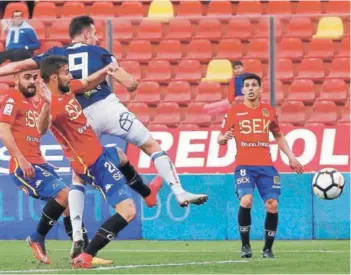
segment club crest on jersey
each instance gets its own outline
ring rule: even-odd
[[[280,177],[278,176],[274,176],[273,180],[274,184],[280,184]]]
[[[262,108],[262,114],[263,116],[268,117],[269,115],[268,110],[264,108],[263,110]]]

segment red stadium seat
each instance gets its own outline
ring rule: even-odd
[[[41,53],[43,53],[54,47],[62,47],[62,43],[58,41],[44,41],[43,43],[42,41],[39,51]]]
[[[267,9],[266,14],[273,15],[285,15],[285,16],[293,14],[292,13],[291,5],[290,1],[269,1],[267,5]]]
[[[313,28],[311,20],[308,18],[295,17],[291,18],[286,31],[284,35],[286,37],[297,37],[303,39],[310,39],[313,33]]]
[[[121,67],[125,69],[124,70],[131,74],[132,74],[135,79],[140,80],[141,78],[141,71],[140,64],[136,61],[121,61],[119,62]]]
[[[201,1],[180,1],[177,11],[177,16],[181,17],[185,17],[190,18],[190,19],[195,18],[195,19],[202,16],[202,6],[200,2]]]
[[[186,52],[186,56],[185,54],[184,59],[191,59],[198,60],[201,62],[207,62],[211,60],[212,58],[212,45],[210,41],[205,39],[202,39],[198,40],[192,40],[188,46]]]
[[[304,50],[302,41],[298,38],[282,38],[278,46],[278,49],[276,53],[278,58],[284,58],[291,59],[295,61],[301,60],[304,54]]]
[[[332,58],[334,54],[334,45],[332,40],[330,39],[312,39],[307,48],[307,53],[304,57],[315,58],[322,58],[323,60],[330,61]]]
[[[58,16],[58,12],[55,4],[50,2],[39,2],[34,6],[33,15],[33,19],[48,19],[55,20]]]
[[[315,101],[316,95],[315,90],[315,86],[313,81],[308,79],[300,79],[298,80],[294,80],[290,86],[289,88],[288,95],[288,100],[295,101],[300,101],[305,103],[306,104],[311,104]]]
[[[29,18],[29,12],[27,4],[23,2],[12,2],[8,3],[5,9],[4,15],[3,18],[5,19],[12,18],[13,12],[17,10],[22,11],[23,15],[24,18],[27,19]]]
[[[112,52],[115,57],[118,60],[122,59],[124,56],[122,49],[121,43],[119,41],[115,40],[113,40],[113,47]],[[99,46],[101,46],[103,48],[108,49],[108,47],[105,40],[101,40],[103,41],[100,41]]]
[[[350,58],[350,37],[346,37],[342,40],[338,54],[337,53],[336,57],[346,57]]]
[[[128,60],[136,60],[140,62],[144,62],[150,60],[152,57],[152,48],[151,43],[147,40],[132,40],[128,47],[127,54],[125,59]]]
[[[278,80],[276,80],[275,83],[275,102],[277,105],[281,105],[283,103],[284,99],[284,88],[282,82]],[[261,100],[264,102],[271,102],[271,95],[270,84],[269,79],[264,81],[263,81],[262,85],[263,91],[261,95]]]
[[[51,29],[48,30],[49,39],[62,42],[63,44],[67,44],[71,40],[69,36],[68,29],[69,31],[69,25],[70,21],[68,20],[62,20],[61,19],[60,24],[53,24],[51,28]]]
[[[244,65],[246,73],[247,72],[254,73],[260,76],[261,77],[263,77],[263,67],[261,61],[257,59],[243,59],[242,61]]]
[[[288,101],[290,102],[285,102],[282,106],[280,110],[279,121],[283,123],[290,123],[294,125],[304,125],[306,120],[305,108],[303,103],[299,101]]]
[[[268,39],[270,35],[269,19],[268,18],[264,18],[260,20],[259,19],[258,23],[253,26],[254,33],[254,38],[264,38]],[[275,21],[276,24],[275,29],[276,31],[275,36],[280,38],[281,34],[280,20],[276,19]]]
[[[344,107],[340,120],[337,122],[340,124],[350,124],[350,113],[351,113],[350,109],[350,105],[349,100]]]
[[[148,40],[152,42],[157,42],[162,39],[162,35],[163,35],[161,22],[157,21],[149,20],[142,20],[140,24],[138,28],[137,27],[136,39],[143,39]]]
[[[233,38],[238,39],[245,40],[251,37],[252,35],[252,30],[250,20],[245,18],[232,18],[229,22],[227,28],[227,30],[225,34],[223,34],[223,38]]]
[[[167,60],[171,62],[178,62],[182,57],[182,48],[181,44],[179,40],[162,40],[159,45],[155,59],[158,60]]]
[[[208,6],[207,16],[211,16],[219,18],[221,20],[226,20],[232,16],[232,3],[229,1],[211,1]]]
[[[344,80],[348,82],[350,82],[350,58],[334,58],[331,65],[330,72],[328,76],[328,78],[339,78]]]
[[[198,92],[196,97],[195,100],[197,102],[213,102],[220,101],[222,98],[221,85],[217,82],[213,82],[203,81],[201,82],[200,82],[197,88]]]
[[[323,84],[322,86],[322,90],[321,94],[319,98],[321,100],[329,100],[333,101],[338,104],[345,104],[345,103],[347,99],[347,93],[346,84],[343,80],[339,79],[326,79]]]
[[[116,82],[113,82],[114,88],[114,92],[121,102],[126,105],[131,101],[132,93],[128,92],[125,87],[124,87],[120,84]]]
[[[143,102],[149,105],[155,105],[159,103],[160,101],[160,87],[158,83],[156,82],[140,82],[138,86],[134,100],[134,102]]]
[[[130,103],[128,106],[129,111],[130,111],[136,115],[136,116],[142,123],[147,125],[149,123],[150,119],[150,110],[146,103]]]
[[[91,10],[90,15],[94,17],[94,18],[98,17],[102,17],[106,19],[115,17],[114,16],[114,6],[112,2],[104,1],[96,1],[98,2],[94,2],[91,8]]]
[[[307,15],[320,15],[321,13],[321,2],[319,1],[300,1],[297,3],[296,14],[302,15],[300,14]]]
[[[293,65],[291,60],[289,59],[285,59],[281,58],[276,61],[276,75],[277,79],[287,82],[291,81],[292,80],[294,76]]]
[[[180,124],[178,128],[182,130],[189,130],[191,131],[200,129],[200,127],[199,126],[195,124],[191,124],[183,123],[184,124]]]
[[[262,10],[260,1],[241,1],[238,3],[237,10],[237,14],[240,15],[257,15],[262,14]]]
[[[166,125],[169,127],[176,127],[180,122],[180,109],[177,103],[160,103],[156,109],[156,115],[154,121],[153,119],[153,123],[161,124]]]
[[[142,3],[137,1],[123,1],[117,10],[117,16],[120,17],[127,17],[140,19],[141,18],[144,16],[144,11]]]
[[[242,45],[239,39],[222,39],[217,47],[217,53],[215,57],[217,59],[227,59],[232,60],[241,59],[242,55]]]
[[[82,2],[66,2],[63,6],[61,14],[61,18],[68,18],[82,15],[83,14],[87,14],[85,6]]]
[[[148,130],[153,131],[163,131],[168,129],[168,127],[166,125],[162,124],[156,124],[153,122],[151,122],[148,126]]]
[[[175,18],[170,21],[167,32],[166,31],[165,39],[174,39],[182,41],[188,41],[191,39],[192,35],[192,26],[189,20],[188,19],[176,18]]]
[[[133,37],[133,29],[131,21],[124,19],[117,19],[112,21],[113,27],[113,38],[122,42],[126,42],[131,40]]]
[[[196,33],[194,37],[196,39],[208,39],[212,41],[218,41],[221,39],[222,35],[222,27],[220,21],[217,19],[210,18],[206,18],[199,21]]]
[[[350,5],[349,1],[329,1],[327,2],[327,6],[326,13],[329,15],[336,15],[340,17],[344,20],[350,17]],[[343,14],[343,16],[339,16],[342,14]]]
[[[336,106],[334,102],[330,101],[317,101],[313,106],[313,110],[311,116],[308,120],[309,123],[323,123],[329,125],[335,125],[337,122],[337,117]]]
[[[186,81],[173,81],[171,82],[170,82],[167,88],[167,92],[165,97],[164,100],[166,102],[173,102],[177,103],[181,105],[185,105],[189,103],[191,100],[190,84]]]
[[[154,60],[149,62],[146,72],[145,80],[150,81],[156,81],[158,82],[167,84],[171,78],[172,75],[171,66],[169,62],[164,60]]]
[[[324,69],[324,65],[322,60],[317,58],[307,58],[303,59],[299,67],[298,72],[297,79],[310,79],[314,81],[322,81],[324,78],[325,74]]]
[[[46,39],[46,30],[45,26],[43,22],[38,20],[34,20],[30,22],[30,24],[34,29],[37,35],[39,40],[43,40]]]
[[[176,73],[175,78],[177,80],[185,80],[194,83],[199,82],[202,76],[201,63],[197,60],[181,60],[179,64],[176,69]]]
[[[258,58],[261,60],[268,60],[269,54],[269,40],[267,39],[252,39],[249,44],[247,48],[247,56],[246,54],[245,58]]]
[[[181,123],[190,124],[195,124],[202,127],[208,127],[211,123],[211,116],[204,112],[203,108],[204,104],[202,103],[192,103],[188,108],[185,114],[185,117],[183,122]]]

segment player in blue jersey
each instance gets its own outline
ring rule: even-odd
[[[94,89],[82,95],[77,97],[89,122],[92,126],[98,135],[105,134],[109,134],[123,137],[129,142],[137,146],[151,157],[160,176],[165,180],[172,190],[175,195],[176,199],[181,206],[185,206],[190,203],[201,204],[207,200],[207,195],[187,193],[182,187],[174,165],[166,153],[161,148],[157,141],[153,138],[147,129],[119,100],[110,90],[106,82],[104,81]],[[55,47],[51,49],[46,53],[24,61],[11,63],[0,68],[0,76],[7,75],[24,70],[38,68],[38,62],[48,55],[60,55],[67,56],[69,60],[69,69],[75,79],[80,79],[85,78],[110,63],[115,61],[113,55],[106,50],[96,45],[98,41],[94,24],[94,20],[88,16],[80,16],[72,19],[69,29],[69,34],[72,40],[72,44],[62,47]],[[114,75],[115,80],[127,88],[130,92],[135,91],[137,87],[137,81],[120,67]],[[83,207],[84,193],[78,190],[70,191],[70,206],[72,194],[72,205],[70,209],[78,214],[83,212]],[[79,178],[75,177],[73,181],[74,185],[83,188]],[[76,215],[71,211],[71,217]]]

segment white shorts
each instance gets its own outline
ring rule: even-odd
[[[128,143],[131,143],[139,147],[144,144],[151,136],[151,134],[147,128],[121,103],[115,94],[112,94],[107,97],[93,104],[84,109],[84,113],[87,118],[89,123],[92,127],[98,136],[105,134],[115,135],[126,139]]]

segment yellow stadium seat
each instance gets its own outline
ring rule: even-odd
[[[154,0],[150,5],[148,13],[148,17],[152,19],[157,19],[163,21],[167,21],[174,17],[174,12],[172,3],[168,0]]]
[[[338,17],[325,17],[321,18],[318,24],[317,33],[312,37],[314,38],[329,39],[340,39],[342,38],[344,34],[343,25],[342,19]]]
[[[225,83],[229,81],[233,76],[233,72],[232,65],[230,61],[226,59],[220,59],[216,60],[212,60],[209,64],[207,70],[206,76],[201,80],[204,81],[216,81],[221,83]]]

